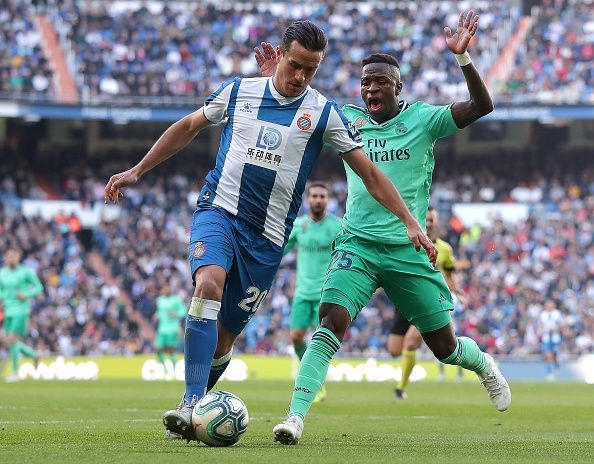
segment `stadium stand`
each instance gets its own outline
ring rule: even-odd
[[[472,336],[492,352],[523,355],[540,353],[538,317],[546,300],[552,300],[565,316],[563,352],[573,354],[594,352],[594,319],[591,310],[594,304],[594,229],[587,219],[594,214],[594,170],[586,155],[572,154],[571,165],[552,157],[512,153],[470,161],[453,157],[440,159],[433,192],[437,207],[448,214],[443,218],[445,238],[453,244],[461,266],[461,278],[469,306],[455,316],[461,332]],[[75,232],[69,231],[67,222],[24,217],[5,211],[2,215],[2,230],[17,230],[11,240],[24,249],[27,263],[40,270],[47,293],[36,302],[31,335],[39,348],[64,353],[120,353],[152,351],[151,336],[128,317],[135,310],[148,325],[155,310],[154,303],[162,283],[166,281],[187,300],[191,292],[187,263],[187,234],[198,185],[194,179],[202,179],[209,166],[197,162],[196,176],[189,177],[183,162],[174,161],[126,192],[126,200],[119,204],[126,212],[117,222],[104,222],[95,230],[90,251],[83,248]],[[269,296],[250,323],[236,348],[249,353],[284,353],[290,345],[287,329],[294,275],[294,254],[290,254],[284,261]],[[386,341],[394,311],[380,291],[354,323],[341,351],[348,354],[385,355]],[[104,182],[113,170],[130,162],[120,153],[111,162],[71,164],[58,171],[65,173],[54,187],[63,197],[91,202],[102,200]],[[495,221],[492,227],[465,227],[448,213],[455,202],[516,202],[530,204],[530,217],[514,224]],[[101,276],[87,264],[89,252],[98,252],[132,302],[129,307],[118,295],[118,286],[105,285]],[[16,188],[4,176],[1,195],[16,198],[38,197],[40,190],[34,182],[20,182]],[[339,177],[332,184],[334,200],[330,206],[334,214],[344,213],[345,182]],[[26,165],[10,166],[21,180],[33,178]],[[481,192],[481,185],[489,185],[492,193]],[[6,247],[7,233],[0,235]],[[47,323],[56,329],[49,332]]]

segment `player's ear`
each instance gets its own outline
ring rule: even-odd
[[[395,95],[398,96],[401,92],[403,85],[401,81],[398,81],[398,82],[395,88]]]

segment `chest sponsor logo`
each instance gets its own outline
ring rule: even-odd
[[[281,165],[287,143],[288,135],[288,128],[270,123],[258,126],[253,128],[255,141],[252,146],[246,148],[245,158],[247,163],[259,166],[277,171]]]
[[[410,148],[396,149],[392,148],[388,150],[387,146],[387,140],[377,139],[368,139],[366,142],[366,146],[365,150],[367,155],[373,163],[374,162],[405,161],[410,159]]]

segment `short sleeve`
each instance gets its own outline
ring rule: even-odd
[[[216,91],[206,98],[204,105],[204,114],[207,119],[214,124],[221,122],[226,117],[227,111],[231,98],[234,87],[239,84],[240,78],[234,78],[223,83]]]
[[[451,271],[455,271],[456,269],[456,260],[453,254],[453,250],[452,250],[451,246],[448,245],[447,251],[446,258],[443,264],[443,268],[446,270]]]
[[[341,154],[351,151],[357,148],[363,148],[360,132],[348,120],[341,109],[339,109],[335,103],[332,103],[330,108],[327,126],[324,135],[324,142],[328,144]]]
[[[446,137],[453,134],[459,130],[453,118],[451,110],[451,105],[442,105],[436,106],[425,103],[421,103],[418,107],[418,112],[420,120],[424,123],[432,137],[435,139]]]

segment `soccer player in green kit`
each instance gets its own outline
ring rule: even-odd
[[[322,293],[320,312],[320,323],[302,360],[295,384],[288,418],[273,429],[276,442],[291,445],[298,444],[302,436],[304,419],[325,378],[331,358],[338,351],[347,328],[378,287],[383,287],[389,298],[418,329],[427,345],[441,362],[472,370],[478,375],[492,402],[499,411],[507,410],[512,400],[509,386],[490,355],[483,353],[471,338],[455,337],[450,315],[453,305],[452,297],[440,271],[432,267],[427,259],[407,244],[404,224],[389,216],[385,209],[375,205],[346,165],[348,186],[347,210],[343,223],[344,229],[335,240],[332,259]],[[493,104],[489,93],[467,52],[467,47],[478,26],[478,16],[471,12],[461,14],[455,33],[445,27],[446,44],[455,55],[465,77],[470,95],[470,100],[446,106],[434,106],[420,101],[411,105],[398,99],[402,88],[398,62],[394,57],[384,54],[372,54],[364,60],[361,81],[361,93],[366,109],[348,105],[343,110],[346,116],[361,133],[367,155],[396,185],[412,213],[424,225],[434,164],[433,147],[437,139],[451,135],[492,111]],[[262,71],[271,63],[261,59],[270,56],[271,45],[264,55],[255,54]]]
[[[155,318],[158,322],[158,326],[155,341],[155,346],[158,357],[164,368],[165,378],[173,378],[173,372],[168,376],[166,361],[166,354],[168,354],[174,369],[176,361],[176,350],[180,343],[180,320],[185,318],[187,313],[186,304],[179,295],[172,294],[169,284],[164,283],[161,294],[156,300],[156,307]]]
[[[322,182],[312,182],[308,189],[307,200],[310,211],[309,215],[298,217],[295,222],[283,254],[289,253],[297,245],[297,272],[290,319],[290,334],[296,354],[301,361],[307,347],[305,336],[308,328],[318,325],[318,311],[322,288],[330,259],[332,243],[341,228],[341,220],[333,214],[327,213],[327,205],[329,197],[328,187]],[[314,400],[316,402],[325,399],[326,395],[325,387],[323,386]]]
[[[4,313],[4,329],[12,366],[12,372],[5,380],[11,382],[19,380],[18,373],[19,357],[21,353],[37,362],[38,355],[36,351],[23,343],[27,330],[27,324],[29,319],[31,299],[43,292],[43,287],[34,271],[30,268],[20,264],[21,255],[18,250],[11,248],[5,252],[5,266],[0,269],[0,300]]]

